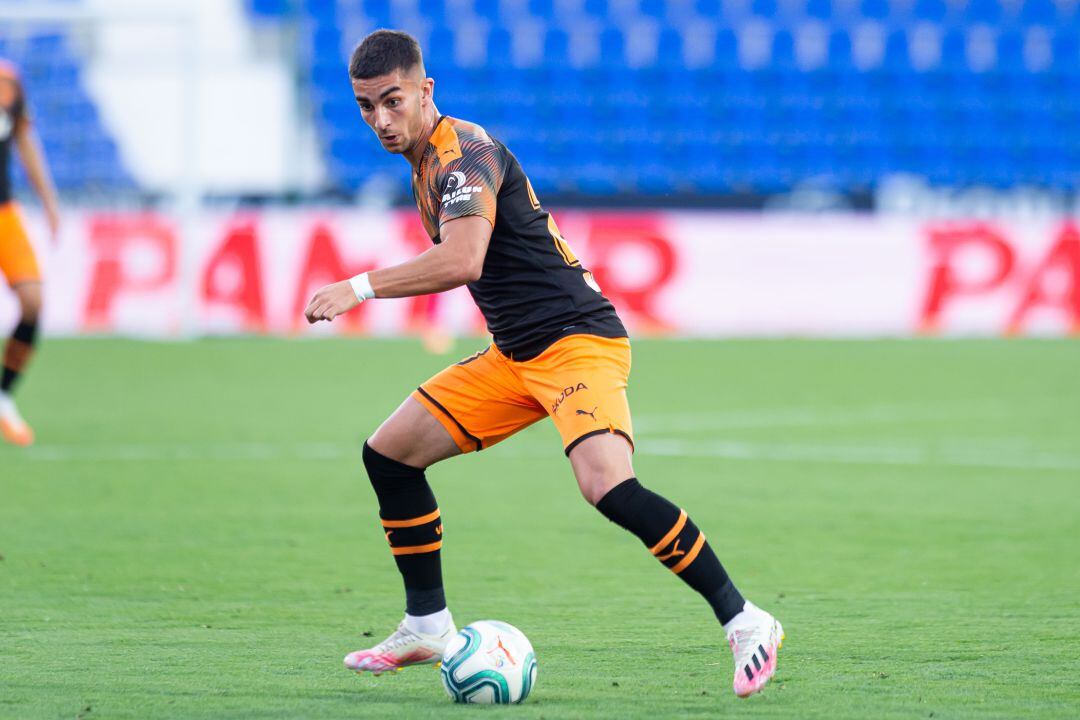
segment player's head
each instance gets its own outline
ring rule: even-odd
[[[433,108],[432,96],[434,80],[427,78],[419,45],[413,37],[403,31],[377,30],[366,37],[352,52],[349,69],[353,90],[364,120],[378,136],[384,148],[391,153],[405,153],[414,146],[422,133],[427,112]]]

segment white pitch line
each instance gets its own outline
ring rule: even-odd
[[[906,466],[942,466],[1002,469],[1080,471],[1080,457],[1037,452],[1029,454],[1019,453],[1002,454],[987,446],[981,453],[969,447],[962,449],[945,447],[933,448],[917,446],[751,443],[738,441],[690,442],[680,439],[648,439],[638,441],[638,451],[646,455],[719,458],[736,460],[841,464],[895,465]]]
[[[642,456],[697,457],[762,462],[913,466],[940,466],[1027,470],[1080,471],[1080,456],[1016,450],[1005,452],[992,446],[974,447],[969,444],[943,444],[935,447],[916,445],[800,443],[772,443],[733,441],[690,441],[678,438],[639,438],[637,449]],[[359,464],[361,455],[359,444],[242,442],[238,443],[142,443],[79,445],[40,445],[10,455],[36,462],[148,462],[301,460],[308,461],[348,460]],[[515,443],[510,439],[493,452],[510,458],[558,457],[557,447],[531,442]]]
[[[747,429],[862,425],[871,424],[888,424],[918,421],[953,420],[969,418],[983,419],[1000,416],[1002,410],[997,406],[976,407],[972,406],[957,407],[951,406],[936,407],[903,405],[878,405],[868,407],[854,408],[788,407],[768,409],[701,411],[650,413],[634,417],[634,426],[640,432],[671,433]]]
[[[361,452],[359,443],[354,447],[330,443],[270,443],[260,442],[210,443],[134,443],[82,445],[38,445],[24,451],[27,458],[35,461],[52,462],[117,462],[217,460],[278,460],[282,459],[315,460],[339,459],[349,457],[360,458]]]

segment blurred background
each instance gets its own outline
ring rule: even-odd
[[[1077,0],[370,0],[0,0],[0,54],[21,68],[35,123],[65,205],[62,240],[53,248],[16,162],[18,188],[48,279],[46,330],[52,335],[101,334],[177,337],[225,333],[411,333],[434,327],[463,335],[483,330],[465,291],[397,303],[372,303],[330,329],[301,327],[300,310],[312,290],[325,282],[416,254],[428,244],[410,200],[407,163],[382,151],[361,120],[348,83],[346,61],[353,46],[373,28],[402,28],[420,39],[441,112],[483,124],[516,154],[565,234],[638,335],[715,336],[854,336],[1062,334],[1080,331],[1080,235],[1073,223],[1080,180],[1080,8]],[[0,320],[14,318],[14,304],[0,296]]]

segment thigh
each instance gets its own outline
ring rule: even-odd
[[[25,231],[16,207],[13,203],[0,205],[0,271],[11,286],[23,283],[40,281],[41,274],[33,248]]]
[[[581,442],[593,436],[608,433],[620,435],[633,447],[632,421],[626,392],[631,364],[630,342],[624,338],[612,339],[589,335],[572,335],[558,341],[535,359],[514,365],[530,394],[542,404],[559,431],[567,456]]]
[[[493,445],[545,417],[545,410],[527,391],[521,381],[509,367],[510,362],[492,346],[444,370],[424,383],[410,397],[426,408],[452,437],[461,453],[476,451]]]
[[[368,441],[372,448],[383,455],[404,464],[419,468],[424,468],[461,453],[455,440],[430,411],[410,396],[376,431]]]

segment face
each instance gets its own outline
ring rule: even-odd
[[[431,104],[434,81],[430,78],[425,78],[419,68],[409,71],[397,70],[390,74],[368,79],[352,79],[352,87],[364,121],[376,134],[386,151],[393,153],[405,153],[415,145],[423,129],[425,111]]]

